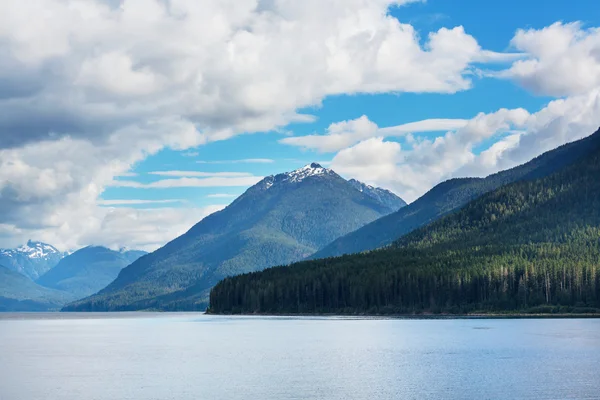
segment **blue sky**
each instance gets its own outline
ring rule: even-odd
[[[0,247],[10,247],[34,238],[67,250],[91,244],[152,250],[185,231],[203,217],[223,207],[264,176],[295,169],[317,160],[344,176],[389,189],[411,202],[445,179],[466,176],[483,176],[523,163],[545,151],[593,133],[600,125],[600,10],[594,0],[561,1],[399,0],[312,0],[279,2],[268,0],[48,0],[37,6],[21,0],[6,0],[0,4],[0,216]]]
[[[144,182],[158,181],[160,177],[146,175],[150,171],[173,170],[193,170],[209,172],[247,172],[260,177],[294,169],[312,161],[330,161],[333,153],[320,153],[277,143],[285,134],[302,135],[324,132],[331,123],[354,119],[364,115],[381,127],[392,126],[432,118],[471,118],[480,112],[489,113],[502,108],[524,108],[533,113],[548,103],[551,97],[533,94],[511,81],[486,78],[475,79],[471,89],[452,94],[422,93],[340,95],[325,98],[321,105],[305,108],[301,112],[315,116],[314,122],[290,124],[281,130],[238,136],[228,140],[210,143],[191,150],[175,151],[167,149],[136,164],[132,171],[140,175],[135,179]],[[447,0],[429,0],[426,2],[391,8],[390,13],[401,21],[413,25],[423,40],[430,33],[444,27],[464,26],[466,32],[474,36],[483,48],[499,52],[512,52],[510,41],[518,29],[540,29],[558,21],[567,22],[580,21],[589,27],[600,25],[600,8],[594,0],[580,0],[573,2],[550,0],[545,2],[510,0],[495,2],[472,0],[451,1]],[[197,205],[202,206],[222,202],[228,202],[247,188],[246,187],[197,187],[160,189],[107,188],[102,199],[184,199],[190,203],[179,203],[179,206]],[[272,163],[229,163],[225,160],[270,159]],[[489,140],[474,149],[476,153],[488,148],[495,140]],[[215,194],[225,194],[233,196],[217,199],[209,196]],[[429,132],[421,135],[433,137],[445,132]],[[223,161],[223,163],[205,164],[197,161]],[[136,207],[152,207],[152,205],[144,204]],[[497,64],[485,68],[498,68]],[[162,207],[162,203],[153,206]]]

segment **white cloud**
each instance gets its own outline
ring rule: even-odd
[[[110,214],[97,204],[100,194],[120,176],[129,176],[133,165],[167,147],[182,151],[242,133],[274,130],[293,122],[313,121],[313,116],[299,115],[296,110],[320,104],[326,96],[348,93],[413,92],[453,92],[471,87],[470,64],[483,54],[476,41],[460,27],[433,32],[423,44],[412,26],[398,22],[386,12],[390,5],[402,5],[408,1],[374,0],[275,2],[264,0],[128,0],[107,2],[98,0],[4,0],[0,6],[0,223],[2,235],[20,240],[34,234],[63,247],[103,237],[107,240],[119,237],[117,218],[132,224],[142,211],[127,213],[120,208]],[[250,185],[260,178],[215,176],[204,179],[189,176],[142,185],[125,181],[118,184],[139,187],[224,186]],[[156,237],[153,231],[130,231],[126,241],[146,242],[145,235]],[[271,163],[272,159],[247,159],[235,163]]]
[[[152,251],[185,232],[204,217],[223,208],[225,205],[216,205],[199,208],[157,208],[145,209],[121,207],[106,207],[91,205],[84,207],[78,203],[73,203],[74,207],[67,206],[53,210],[50,216],[42,216],[43,222],[34,220],[40,215],[32,215],[33,224],[27,225],[21,222],[17,225],[10,223],[0,224],[0,236],[4,247],[13,247],[24,243],[29,239],[39,240],[53,244],[62,250],[77,249],[90,244],[102,245],[114,248],[124,247]]]
[[[566,24],[558,22],[548,27],[541,29],[518,30],[511,43],[514,47],[529,55],[527,59],[516,61],[509,69],[493,75],[513,79],[529,90],[535,93],[554,96],[565,96],[586,93],[591,89],[600,85],[600,28],[583,29],[582,24],[578,22]]]
[[[248,177],[253,175],[246,172],[213,172],[191,171],[152,171],[147,174],[154,175],[163,176],[186,177]]]
[[[450,93],[471,88],[473,63],[507,61],[515,57],[485,51],[462,27],[444,28],[421,39],[412,26],[398,21],[387,12],[389,6],[406,4],[409,0],[307,0],[302,2],[261,0],[3,0],[0,5],[0,235],[3,243],[35,236],[65,248],[92,242],[136,247],[169,239],[179,227],[191,225],[190,219],[200,217],[205,211],[144,211],[121,208],[111,210],[97,205],[101,194],[118,176],[127,177],[135,164],[165,148],[187,151],[212,141],[227,139],[239,134],[281,129],[291,122],[313,121],[313,116],[297,114],[299,109],[319,105],[326,96],[362,93],[442,92]],[[130,181],[118,181],[131,187],[231,186],[250,185],[260,177],[180,176],[148,184]],[[405,134],[376,128],[364,121],[365,126],[340,127],[355,130],[342,134],[345,148],[365,140],[384,151],[406,158],[406,149],[385,149],[393,146],[375,137]],[[439,153],[453,142],[449,137],[446,144],[416,142],[415,158],[426,164],[427,145]],[[272,163],[271,159],[224,160],[217,163]],[[173,224],[174,230],[161,235],[155,228]],[[369,146],[361,145],[352,157],[358,157]],[[328,149],[340,149],[340,144],[332,143]],[[395,184],[400,189],[409,184]],[[358,138],[347,141],[355,133]]]
[[[197,161],[197,163],[202,164],[267,164],[274,163],[274,159],[260,158],[256,158],[254,159],[249,159],[229,160],[207,161]]]
[[[98,204],[102,206],[109,206],[132,205],[138,205],[159,204],[163,204],[182,203],[187,201],[183,199],[166,199],[158,200],[136,199],[111,199],[109,200],[99,200]]]
[[[354,146],[339,152],[335,157],[331,166],[335,171],[358,179],[362,181],[377,182],[383,182],[396,174],[396,167],[401,155],[401,147],[399,143],[393,142],[384,142],[382,137],[368,139]]]
[[[123,0],[119,4],[95,0],[5,0],[0,7],[0,83],[2,90],[0,129],[6,132],[20,131],[20,135],[4,139],[0,146],[16,146],[26,141],[65,135],[104,138],[115,130],[150,119],[174,119],[192,123],[206,135],[206,140],[222,140],[241,133],[277,129],[293,121],[309,121],[313,117],[297,114],[297,109],[319,104],[325,96],[350,93],[411,92],[454,92],[471,87],[469,68],[483,56],[490,57],[462,27],[444,28],[430,34],[422,46],[417,33],[411,25],[401,23],[386,12],[390,5],[401,5],[410,1],[376,0],[310,0],[299,3],[262,0]]]
[[[458,119],[432,119],[414,122],[391,127],[380,128],[364,115],[356,119],[334,123],[329,126],[325,135],[309,135],[297,137],[291,137],[282,139],[278,142],[285,144],[323,152],[333,152],[341,150],[368,138],[379,137],[401,136],[411,133],[445,131],[460,128],[466,124],[468,120]]]
[[[264,178],[263,177],[251,176],[245,176],[241,177],[221,177],[193,178],[185,177],[174,179],[165,179],[149,183],[144,183],[133,181],[116,180],[109,184],[110,186],[117,187],[124,187],[144,189],[162,189],[188,187],[247,187],[257,183]]]
[[[452,177],[485,176],[524,163],[541,154],[565,143],[579,139],[594,133],[600,125],[600,88],[586,94],[553,101],[537,113],[531,114],[522,109],[509,110],[503,109],[491,114],[479,114],[463,127],[434,139],[409,138],[406,148],[395,142],[387,142],[381,137],[367,139],[337,153],[330,167],[343,175],[390,189],[408,201],[413,201],[438,183]],[[476,155],[475,148],[495,136],[499,138],[487,149]]]
[[[86,229],[84,234],[76,241],[67,242],[70,248],[77,248],[87,243],[100,244],[113,248],[119,248],[124,246],[130,248],[152,251],[178,236],[183,234],[204,217],[223,208],[222,204],[201,208],[164,208],[142,209],[120,208],[109,208],[101,215],[101,219],[95,220],[92,229]],[[57,243],[62,241],[60,236],[49,235],[45,238],[51,243]]]

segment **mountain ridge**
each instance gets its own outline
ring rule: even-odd
[[[13,249],[0,249],[0,264],[11,270],[15,271],[34,280],[38,278],[45,273],[54,267],[61,259],[65,257],[68,253],[60,251],[53,246],[45,243],[29,240],[26,244]]]
[[[227,207],[205,218],[196,224],[187,232],[156,251],[141,258],[120,272],[116,280],[95,295],[67,306],[64,310],[94,310],[176,309],[184,307],[191,309],[205,309],[210,288],[223,277],[296,261],[304,258],[342,234],[349,232],[394,210],[370,196],[358,190],[335,172],[316,163],[312,163],[294,171],[268,176],[247,190]]]
[[[407,206],[407,203],[401,198],[396,195],[390,191],[386,189],[381,188],[372,186],[361,182],[355,179],[351,179],[347,181],[358,190],[365,193],[373,198],[377,199],[380,203],[387,205],[391,209],[398,210],[403,207]]]
[[[364,253],[309,261],[223,279],[211,292],[210,312],[274,314],[288,313],[385,314],[521,312],[528,313],[600,313],[600,169],[600,146],[593,146],[576,161],[538,178],[510,183],[481,196],[459,209],[402,237],[386,248]]]
[[[115,251],[102,246],[87,246],[65,257],[53,268],[36,280],[39,285],[71,294],[76,298],[82,298],[97,292],[113,281],[121,270],[139,258],[147,253],[142,251],[132,250],[123,250]]]
[[[37,284],[22,274],[0,265],[0,311],[41,311],[58,310],[67,302],[75,300],[75,297],[67,293],[43,287]]]
[[[530,180],[545,176],[571,163],[600,146],[600,129],[593,134],[583,139],[569,143],[547,152],[522,165],[490,175],[485,178],[456,178],[440,183],[414,202],[394,213],[387,215],[335,240],[324,248],[311,255],[309,259],[325,258],[373,250],[390,244],[395,240],[408,233],[448,213],[458,209],[477,197],[489,192],[509,183],[522,180]]]

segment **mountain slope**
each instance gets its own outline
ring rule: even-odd
[[[4,265],[7,268],[20,273],[34,280],[45,273],[56,265],[66,254],[47,244],[39,242],[28,241],[28,243],[15,249],[0,249],[0,265]]]
[[[0,311],[44,311],[60,309],[64,304],[75,299],[70,294],[46,288],[38,285],[25,276],[0,265]]]
[[[317,164],[311,164],[295,171],[268,177],[249,189],[226,208],[205,218],[186,233],[153,253],[143,257],[122,271],[113,283],[96,295],[68,306],[66,310],[129,310],[155,308],[166,309],[202,309],[206,307],[210,288],[225,276],[262,269],[303,259],[334,239],[395,210],[358,190],[334,172]]]
[[[104,247],[96,247],[90,246],[79,250],[64,258],[52,269],[35,282],[45,287],[66,292],[77,298],[82,298],[95,293],[108,285],[117,277],[120,271],[146,253],[141,251],[114,251]]]
[[[575,312],[600,311],[600,170],[600,149],[596,148],[578,162],[544,178],[513,183],[482,196],[461,209],[396,241],[391,247],[374,252],[306,262],[226,279],[217,285],[211,293],[210,311],[224,313],[301,313],[322,312],[349,313],[410,313],[419,312],[528,311]]]
[[[503,185],[522,180],[529,180],[546,176],[572,163],[600,146],[600,130],[593,135],[584,139],[565,145],[546,153],[523,165],[483,178],[452,179],[438,185],[416,201],[394,213],[383,217],[336,240],[310,257],[312,259],[324,258],[376,249],[387,245],[404,235],[438,218],[463,206],[472,200]]]
[[[366,194],[380,202],[380,203],[385,205],[392,210],[396,211],[403,207],[404,207],[408,204],[404,200],[400,198],[393,193],[385,189],[374,187],[370,185],[365,184],[354,179],[350,179],[348,182],[355,188],[360,191]]]

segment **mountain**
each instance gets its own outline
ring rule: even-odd
[[[336,238],[393,211],[389,206],[360,191],[333,171],[314,163],[294,171],[267,177],[249,189],[226,208],[205,218],[183,235],[151,254],[144,256],[121,272],[116,280],[96,295],[68,306],[66,310],[198,309],[206,308],[210,288],[225,276],[254,271],[303,259]]]
[[[523,165],[482,178],[475,178],[453,179],[439,184],[416,201],[394,213],[383,217],[357,230],[339,238],[310,257],[312,259],[324,258],[366,251],[376,249],[390,244],[395,240],[408,233],[435,220],[440,217],[461,207],[482,195],[509,183],[524,180],[529,180],[546,176],[570,164],[600,146],[600,130],[590,137],[568,144],[546,153]]]
[[[28,241],[26,245],[13,249],[0,249],[0,264],[11,270],[18,272],[34,280],[55,266],[67,253],[61,252],[51,245],[40,242]]]
[[[356,189],[366,194],[375,199],[382,204],[395,211],[396,211],[408,204],[405,201],[388,190],[380,188],[365,184],[354,179],[350,179],[348,182]]]
[[[27,277],[0,265],[0,311],[39,311],[58,310],[66,303],[75,299],[72,295],[62,292],[46,288],[36,284]]]
[[[112,282],[122,269],[147,253],[142,251],[114,251],[104,247],[89,246],[79,250],[62,259],[55,267],[42,276],[36,281],[39,285],[69,293],[78,299],[94,294]]]
[[[213,288],[209,311],[216,313],[349,313],[384,314],[497,312],[564,313],[600,313],[600,178],[600,148],[596,140],[583,140],[590,150],[576,162],[542,178],[525,180],[506,185],[469,202],[465,207],[403,237],[387,248],[372,252],[304,262],[293,265],[225,279]]]

